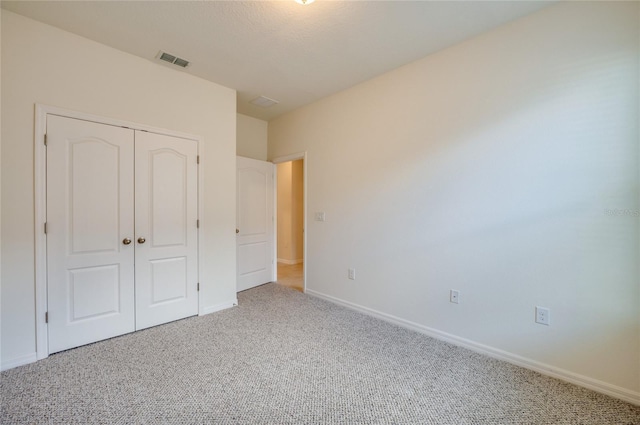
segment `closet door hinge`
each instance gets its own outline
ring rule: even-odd
[[[200,285],[198,281],[197,286],[197,291],[201,290],[200,289]]]
[[[199,220],[200,219],[197,219],[196,222],[196,227],[199,228],[199,223],[200,225]]]
[[[45,312],[45,323],[48,323],[49,319],[48,314],[48,312]]]
[[[197,155],[197,164],[200,164],[200,157],[201,156]]]
[[[44,145],[47,146],[47,135],[45,132],[44,137]]]
[[[45,222],[44,225],[44,234],[47,234],[47,222]]]

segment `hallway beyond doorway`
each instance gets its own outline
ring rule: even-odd
[[[291,265],[279,262],[277,272],[278,276],[277,281],[278,284],[303,292],[303,263]]]

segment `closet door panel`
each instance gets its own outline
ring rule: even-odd
[[[134,236],[134,135],[133,130],[48,114],[47,122],[47,264],[49,353],[52,353],[134,331],[134,244],[125,245],[123,241]]]
[[[136,218],[136,329],[141,329],[198,314],[197,278],[197,183],[197,141],[144,132],[136,132],[135,172],[136,198],[135,204]]]

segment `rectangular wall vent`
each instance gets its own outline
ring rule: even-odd
[[[184,59],[175,56],[165,52],[160,51],[156,57],[156,58],[169,63],[185,68],[189,66],[190,62]]]
[[[279,103],[278,101],[264,96],[260,96],[249,102],[252,104],[259,106],[263,108],[267,108],[277,104]]]

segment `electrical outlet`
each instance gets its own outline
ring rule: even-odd
[[[348,271],[348,278],[352,280],[355,280],[355,269],[353,268],[349,268]]]
[[[314,216],[315,221],[321,222],[325,222],[326,220],[325,212],[315,212],[315,218]]]
[[[536,314],[536,323],[549,326],[550,324],[550,311],[548,308],[536,306],[536,310],[535,308]]]
[[[454,289],[450,290],[450,302],[458,304],[459,302],[460,292],[457,290],[452,290]]]

